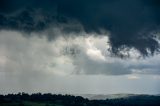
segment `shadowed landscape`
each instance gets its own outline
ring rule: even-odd
[[[29,95],[30,94],[23,93],[20,93],[16,94],[12,94],[4,95],[0,95],[0,105],[3,106],[159,106],[160,104],[160,96],[148,95],[134,95],[127,97],[123,98],[107,99],[107,98],[104,100],[90,100],[86,98],[84,98],[80,96],[67,95],[63,95],[57,94],[59,95],[53,94],[49,94],[51,93],[45,94],[37,93]]]

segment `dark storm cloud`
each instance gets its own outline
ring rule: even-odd
[[[20,30],[28,32],[36,31],[40,31],[50,27],[51,26],[60,24],[64,25],[70,24],[74,20],[80,23],[83,27],[85,31],[89,33],[92,32],[100,33],[101,29],[107,30],[111,33],[109,37],[111,48],[110,50],[116,55],[121,56],[121,50],[126,47],[131,48],[135,48],[140,51],[141,55],[155,54],[153,53],[159,50],[159,46],[158,42],[154,38],[154,33],[159,30],[160,20],[160,4],[158,0],[47,0],[43,1],[37,0],[1,0],[0,7],[0,13],[1,11],[0,20],[0,29],[11,29]],[[79,32],[81,28],[80,29],[70,26],[64,27],[64,31],[68,32],[73,31]]]

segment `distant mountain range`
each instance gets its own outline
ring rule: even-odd
[[[139,96],[152,96],[152,95],[142,94],[84,94],[80,95],[75,95],[77,96],[81,96],[90,100],[101,100],[112,99],[125,98]],[[160,94],[158,95],[153,95],[154,96],[160,96]]]

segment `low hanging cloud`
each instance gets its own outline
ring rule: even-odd
[[[160,4],[158,0],[94,0],[90,1],[82,0],[77,1],[73,0],[53,0],[55,1],[47,0],[43,1],[35,0],[17,0],[16,2],[13,0],[1,0],[0,7],[0,29],[3,30],[3,29],[21,31],[26,33],[25,36],[33,36],[27,33],[37,32],[42,32],[47,30],[45,29],[51,29],[54,27],[61,28],[61,31],[65,32],[64,36],[66,36],[73,32],[75,33],[74,36],[77,36],[84,31],[89,34],[93,33],[97,33],[96,35],[100,36],[103,32],[108,32],[111,34],[106,34],[109,40],[108,41],[110,45],[109,51],[110,51],[115,55],[120,57],[124,57],[123,51],[128,51],[133,48],[139,51],[142,56],[152,55],[159,51],[159,35],[158,35],[160,23],[160,14],[159,16],[160,10]],[[55,39],[56,35],[55,31],[51,32],[48,30],[49,34],[45,34],[41,36],[47,36],[48,39],[51,40]]]
[[[32,37],[27,38],[22,34],[25,34],[21,32],[4,30],[0,32],[0,68],[1,74],[8,75],[15,75],[23,81],[27,80],[29,75],[32,79],[36,78],[40,78],[46,75],[56,75],[61,76],[68,75],[72,75],[76,74],[81,75],[81,74],[94,75],[100,74],[101,75],[116,75],[139,74],[153,74],[158,75],[160,74],[159,70],[160,62],[160,55],[156,55],[145,59],[144,58],[138,59],[137,58],[140,54],[137,50],[132,50],[132,58],[126,59],[122,59],[114,57],[110,57],[110,53],[105,49],[109,47],[109,44],[107,47],[106,44],[108,38],[104,35],[99,35],[99,36],[95,34],[89,35],[86,33],[81,33],[82,35],[86,35],[73,38],[71,34],[67,35],[72,37],[65,38],[61,32],[61,31],[57,32],[58,38],[49,42],[46,36],[40,35],[44,37],[38,37],[39,33],[31,33]]]

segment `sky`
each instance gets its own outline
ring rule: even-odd
[[[40,92],[44,93],[79,94],[115,94],[119,93],[148,94],[160,94],[160,55],[159,51],[160,41],[160,34],[159,30],[160,22],[160,2],[157,0],[76,0],[47,0],[43,1],[33,0],[0,0],[0,93],[2,94],[24,92],[31,93]]]

